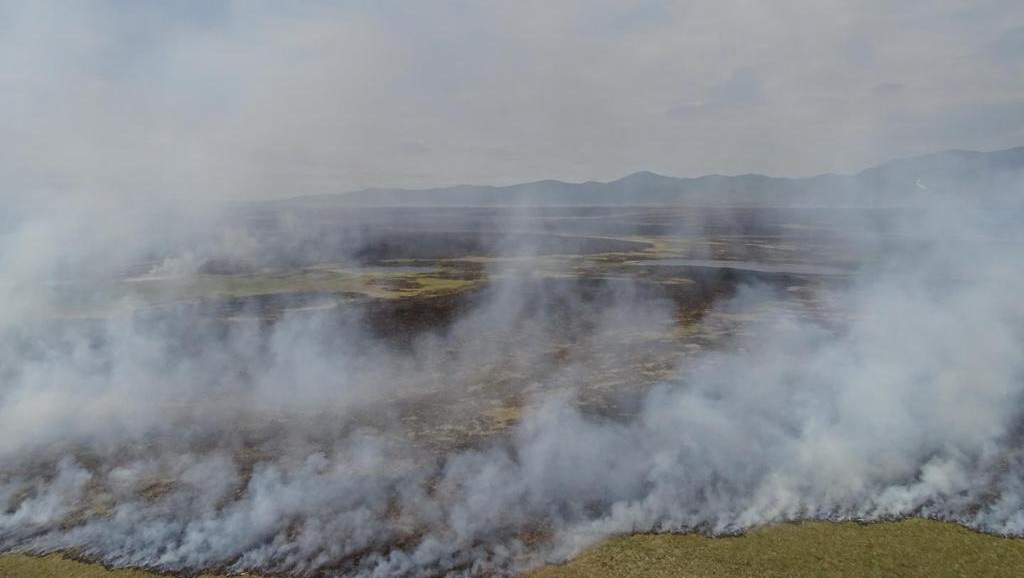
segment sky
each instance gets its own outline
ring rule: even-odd
[[[784,177],[856,171],[885,160],[951,148],[991,150],[1024,145],[1024,4],[1017,0],[650,0],[394,1],[260,0],[0,0],[0,178],[4,197],[29,197],[56,193],[246,199],[340,192],[374,186],[417,188],[458,184],[505,184],[550,178],[571,181],[612,180],[642,169],[675,176],[758,173]]]

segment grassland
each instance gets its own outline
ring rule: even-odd
[[[873,524],[811,522],[782,525],[761,529],[741,537],[712,539],[695,535],[637,535],[615,538],[587,552],[565,565],[546,568],[532,574],[530,578],[577,578],[601,576],[659,578],[801,578],[805,577],[830,578],[897,577],[901,578],[1006,577],[1024,575],[1024,540],[995,537],[976,533],[954,524],[918,519],[910,519],[897,522]]]

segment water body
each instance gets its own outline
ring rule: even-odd
[[[407,265],[397,265],[393,266],[366,266],[354,267],[348,270],[349,272],[363,274],[412,274],[431,273],[437,271],[437,267],[431,266]]]
[[[775,273],[805,275],[840,275],[849,274],[850,270],[832,266],[798,263],[785,263],[721,260],[710,260],[671,258],[669,259],[655,259],[643,261],[633,261],[629,264],[642,266],[704,268],[725,269],[765,273]]]
[[[430,265],[384,265],[360,266],[356,264],[348,265],[324,264],[306,268],[307,271],[314,272],[323,272],[345,274],[411,274],[432,273],[437,271],[437,267]]]

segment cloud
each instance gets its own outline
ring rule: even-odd
[[[1018,67],[1024,57],[1024,26],[1008,30],[999,36],[999,37],[990,47],[992,57],[1000,64],[1011,69]]]
[[[875,84],[869,87],[869,93],[873,96],[883,98],[897,96],[904,92],[907,87],[901,83],[887,82]]]
[[[654,2],[625,9],[613,3],[562,1],[509,6],[398,2],[386,4],[301,1],[284,6],[266,2],[178,3],[100,1],[44,5],[6,2],[0,122],[7,133],[0,172],[11,185],[5,195],[41,194],[40,190],[98,188],[132,194],[167,194],[212,197],[283,196],[375,186],[430,186],[460,183],[510,183],[546,178],[610,180],[644,167],[675,175],[753,171],[789,175],[859,169],[878,160],[944,148],[1000,148],[1018,144],[1015,130],[978,130],[969,135],[925,134],[895,138],[885,117],[914,110],[937,122],[952,100],[965,107],[1018,97],[1024,90],[1020,76],[1004,74],[1023,17],[1013,3],[988,2],[966,13],[962,2],[900,3],[791,0],[769,9],[745,2]],[[894,82],[911,87],[880,102],[857,99],[862,87]],[[434,143],[425,154],[404,154],[400,143]],[[686,127],[665,120],[667,110],[688,120]],[[991,29],[1006,30],[993,46]],[[736,149],[730,142],[757,143]]]

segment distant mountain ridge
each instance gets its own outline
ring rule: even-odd
[[[308,207],[545,206],[655,205],[686,206],[763,206],[910,205],[923,202],[935,194],[966,194],[993,201],[1020,197],[1024,189],[1024,150],[1023,146],[994,152],[951,150],[890,161],[852,175],[826,174],[804,178],[783,178],[754,174],[730,176],[710,175],[692,178],[670,177],[647,171],[641,171],[607,183],[595,182],[571,183],[554,180],[545,180],[505,186],[467,185],[425,189],[366,189],[354,192],[298,197],[272,203]]]

